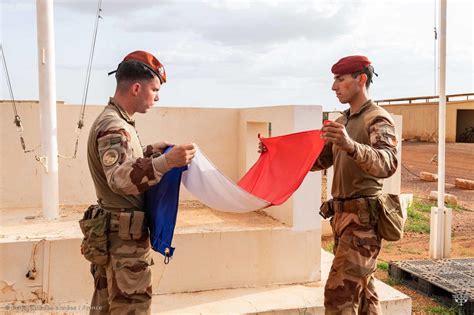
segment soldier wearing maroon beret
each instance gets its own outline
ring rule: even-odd
[[[313,166],[313,171],[334,167],[334,173],[332,191],[333,200],[323,204],[322,209],[332,209],[325,218],[331,217],[331,224],[334,236],[334,259],[325,288],[325,314],[381,314],[378,297],[375,290],[373,274],[376,269],[377,258],[381,247],[381,239],[377,232],[377,213],[378,202],[382,189],[383,179],[391,176],[397,170],[397,141],[393,119],[386,111],[377,105],[369,98],[368,91],[375,73],[369,59],[364,56],[349,56],[341,59],[332,66],[331,70],[334,75],[332,89],[341,103],[350,105],[348,109],[344,111],[342,116],[334,121],[325,121],[322,130],[326,143],[323,151]]]
[[[159,181],[171,168],[183,166],[191,162],[195,152],[193,144],[173,145],[166,142],[158,142],[144,146],[140,142],[135,126],[134,114],[148,112],[159,98],[158,94],[161,87],[166,81],[166,75],[163,65],[150,53],[143,51],[134,51],[126,56],[114,72],[117,84],[114,95],[92,125],[90,131],[88,142],[88,163],[99,204],[89,207],[80,223],[84,236],[80,251],[91,264],[91,270],[94,280],[94,290],[90,310],[90,314],[150,314],[152,292],[150,267],[153,263],[151,255],[149,235],[144,213],[144,192]],[[162,152],[169,146],[174,147],[166,153]]]

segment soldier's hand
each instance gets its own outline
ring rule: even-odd
[[[326,120],[321,130],[322,132],[322,138],[327,141],[331,142],[335,145],[340,149],[347,152],[352,154],[354,152],[355,148],[354,140],[351,139],[347,132],[344,125],[333,121]]]
[[[179,167],[184,166],[189,164],[194,157],[196,150],[193,144],[184,144],[180,145],[176,145],[169,151],[165,155],[167,162],[170,167]]]
[[[258,148],[258,153],[262,153],[267,152],[267,147],[262,143],[264,142],[259,141]]]
[[[166,141],[162,141],[160,142],[154,143],[152,144],[153,150],[153,152],[158,152],[163,153],[163,152],[167,147],[171,146],[172,147],[176,145],[171,143],[170,143]]]

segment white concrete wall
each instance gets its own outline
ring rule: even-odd
[[[161,108],[155,107],[145,115],[136,115],[137,129],[143,144],[166,140],[174,143],[193,142],[197,143],[218,168],[233,180],[238,180],[238,143],[237,139],[238,109]],[[44,170],[34,157],[34,153],[23,154],[13,120],[11,104],[6,102],[0,102],[0,174],[0,208],[31,207],[41,207],[41,175]],[[87,141],[89,129],[95,118],[102,111],[103,106],[89,105],[86,109],[85,124],[80,139],[77,159],[59,159],[59,191],[61,204],[86,204],[95,203],[96,198],[94,188],[87,165]],[[75,132],[80,106],[59,104],[58,109],[58,146],[60,155],[71,156],[74,150]],[[17,107],[25,128],[24,135],[28,148],[37,146],[40,142],[38,102],[18,102]],[[184,188],[180,193],[183,200],[194,199]]]
[[[37,242],[14,242],[10,243],[0,243],[0,256],[1,260],[0,269],[0,283],[1,287],[0,294],[0,302],[10,301],[33,300],[40,300],[44,294],[43,283],[46,279],[43,278],[44,254],[44,242],[39,243]],[[29,269],[33,267],[33,253],[36,243],[37,245],[35,259],[36,263],[37,275],[34,280],[27,279],[25,276]]]
[[[177,233],[173,242],[178,250],[168,265],[163,265],[163,256],[153,251],[152,281],[154,294],[200,291],[225,288],[254,287],[290,283],[318,281],[321,277],[320,264],[321,254],[319,245],[320,235],[317,231],[294,232],[291,228],[276,228],[265,230],[248,230],[223,232]],[[53,303],[69,302],[89,300],[92,295],[93,284],[88,262],[80,254],[81,237],[77,234],[77,238],[55,239],[40,242],[35,256],[37,277],[34,281],[24,277],[30,266],[31,254],[37,241],[0,242],[0,255],[2,263],[0,269],[0,302],[26,301],[30,302],[42,298]]]
[[[164,139],[173,143],[196,142],[217,167],[232,180],[237,181],[257,159],[257,132],[268,137],[268,123],[272,122],[272,136],[281,135],[299,131],[319,128],[321,123],[321,106],[279,106],[243,109],[233,109],[177,108],[155,107],[145,115],[136,114],[137,129],[143,145]],[[0,182],[0,208],[41,207],[41,176],[44,171],[41,165],[34,159],[34,153],[24,154],[21,149],[12,116],[11,104],[7,102],[0,102],[0,137],[1,141],[0,156],[1,175]],[[88,105],[86,109],[85,124],[80,139],[77,159],[59,159],[59,167],[60,203],[68,205],[94,203],[96,199],[94,188],[88,169],[86,153],[89,129],[95,118],[102,111],[103,106]],[[71,156],[74,150],[75,132],[80,106],[58,104],[58,146],[60,155]],[[25,128],[24,135],[28,148],[36,146],[40,142],[38,102],[19,102],[17,106]],[[292,200],[281,206],[272,208],[271,214],[289,225],[293,225]],[[319,175],[310,174],[302,187],[308,187],[303,194],[316,200],[319,193],[314,184]],[[300,216],[298,220],[308,228],[318,226],[318,221],[309,221]],[[181,200],[195,199],[183,188],[181,192]],[[308,227],[307,222],[312,222]]]

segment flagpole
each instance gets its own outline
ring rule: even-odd
[[[440,0],[439,37],[439,105],[438,122],[439,120],[438,134],[439,138],[438,143],[438,194],[437,207],[432,207],[431,212],[430,250],[430,257],[434,259],[448,258],[450,253],[451,229],[451,214],[450,209],[446,209],[444,205],[445,185],[445,141],[446,137],[445,133],[446,117],[446,32],[447,20],[446,16],[447,6],[447,0]]]
[[[42,203],[43,215],[50,220],[58,218],[59,212],[58,171],[57,119],[56,106],[55,54],[54,39],[54,29],[53,0],[37,0],[36,4],[37,8],[37,30],[38,52],[39,92],[40,114],[42,162],[45,167],[42,177]]]

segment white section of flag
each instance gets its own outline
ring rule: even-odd
[[[182,178],[182,182],[188,191],[194,195],[197,199],[212,209],[228,212],[236,212],[241,213],[254,211],[268,207],[271,203],[257,197],[244,190],[218,170],[200,150],[195,144],[196,149],[196,153],[191,163],[188,167],[188,170],[183,172]]]

